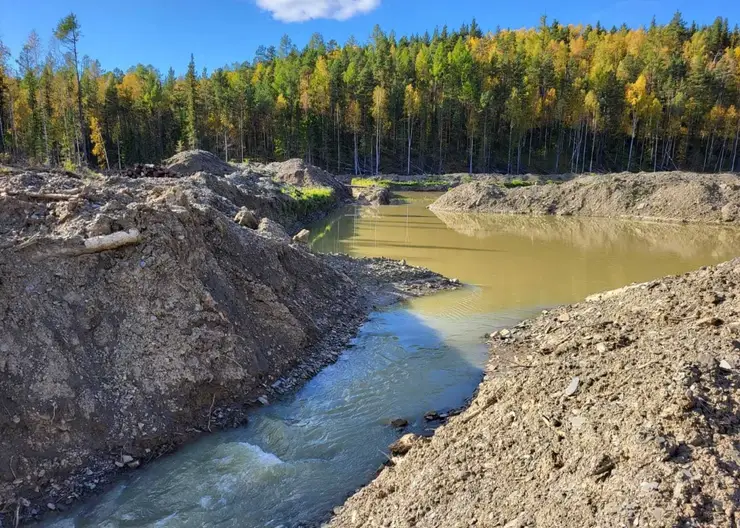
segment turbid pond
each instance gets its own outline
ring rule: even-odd
[[[371,479],[385,458],[386,447],[400,434],[388,425],[393,418],[409,419],[411,431],[425,432],[424,412],[461,406],[481,379],[486,357],[482,334],[510,325],[549,306],[581,299],[592,293],[716,263],[739,254],[740,233],[719,227],[667,225],[588,219],[435,215],[426,209],[434,195],[409,194],[402,205],[345,209],[313,228],[315,249],[361,256],[387,256],[422,265],[468,284],[465,288],[420,299],[374,313],[339,361],[321,372],[295,395],[256,411],[246,427],[209,436],[126,477],[109,492],[91,500],[52,526],[153,527],[287,527],[310,525],[323,518],[350,493]]]

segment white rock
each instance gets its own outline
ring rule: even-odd
[[[570,397],[574,395],[578,390],[580,381],[579,377],[574,377],[568,386],[565,390],[564,394],[566,397]]]
[[[724,360],[721,360],[719,364],[720,369],[724,370],[725,371],[731,371],[732,369],[732,367],[728,361]]]

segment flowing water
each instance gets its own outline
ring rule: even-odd
[[[407,418],[411,431],[424,433],[423,414],[429,410],[444,410],[460,406],[480,382],[486,357],[482,334],[511,325],[552,305],[583,299],[588,294],[691,269],[731,258],[740,250],[740,232],[718,227],[665,225],[601,220],[434,214],[426,208],[434,195],[408,194],[404,204],[372,208],[348,208],[314,227],[314,249],[363,256],[388,256],[425,266],[466,283],[466,288],[419,299],[374,313],[336,364],[329,366],[295,394],[255,412],[247,426],[207,437],[124,478],[113,489],[51,524],[58,527],[288,527],[316,523],[358,487],[371,480],[385,457],[386,448],[399,434],[387,424],[394,418]]]

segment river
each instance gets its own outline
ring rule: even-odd
[[[387,446],[401,434],[388,425],[395,417],[408,419],[410,432],[429,433],[430,425],[423,420],[425,411],[452,409],[464,403],[481,380],[487,355],[482,335],[517,322],[553,305],[580,300],[588,294],[728,260],[740,250],[740,232],[714,226],[668,225],[593,219],[435,214],[426,209],[436,194],[402,194],[404,204],[376,207],[348,207],[313,227],[313,248],[362,256],[386,256],[425,266],[467,284],[463,289],[418,299],[374,313],[336,364],[327,367],[295,394],[255,411],[246,427],[213,434],[124,477],[115,487],[50,523],[54,527],[291,527],[312,524],[324,518],[354,490],[371,480],[386,456]]]

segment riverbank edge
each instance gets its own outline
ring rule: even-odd
[[[90,498],[104,494],[111,489],[126,475],[139,470],[159,458],[170,455],[208,434],[248,425],[251,414],[261,406],[270,405],[270,401],[296,392],[326,367],[336,362],[373,312],[393,306],[409,299],[457,289],[462,286],[457,280],[450,279],[422,267],[411,266],[402,261],[383,258],[357,258],[337,254],[318,255],[326,265],[346,274],[359,285],[362,309],[353,315],[341,332],[328,334],[319,343],[307,350],[303,361],[291,369],[265,390],[258,399],[213,406],[209,412],[209,428],[191,428],[189,433],[163,444],[143,457],[126,464],[113,465],[111,453],[102,453],[91,457],[85,467],[69,475],[63,488],[57,494],[68,497],[66,501],[53,504],[53,509],[43,502],[20,499],[14,516],[0,514],[0,528],[28,525],[39,526],[53,519],[56,512],[63,512],[85,503]],[[394,278],[390,280],[381,277],[390,273]],[[36,515],[28,515],[29,511],[38,511]]]
[[[605,218],[675,224],[737,225],[740,220],[740,176],[733,173],[714,174],[671,172],[657,173],[620,173],[579,176],[558,184],[530,185],[507,187],[494,179],[480,179],[465,183],[453,188],[429,205],[429,210],[448,213],[506,215],[551,216]]]
[[[441,456],[440,448],[455,452],[450,458],[459,461],[471,455],[466,442],[481,438],[481,429],[506,427],[521,428],[519,413],[533,414],[532,422],[537,422],[544,435],[561,442],[580,427],[589,426],[589,417],[584,421],[576,411],[564,413],[564,419],[527,409],[537,405],[534,400],[523,403],[528,393],[520,383],[523,376],[533,376],[533,385],[548,386],[554,380],[545,378],[557,369],[565,370],[566,382],[553,394],[541,393],[539,400],[555,399],[555,403],[575,402],[594,381],[577,375],[571,378],[573,360],[592,346],[605,371],[622,359],[608,355],[631,347],[638,348],[645,340],[645,355],[636,366],[645,377],[650,377],[652,368],[661,366],[661,359],[650,359],[655,331],[648,330],[644,337],[639,329],[635,337],[612,331],[616,335],[606,335],[605,341],[594,341],[589,334],[595,321],[584,320],[584,315],[603,312],[607,319],[604,324],[618,324],[630,331],[639,311],[634,299],[650,294],[657,298],[656,322],[668,321],[666,332],[675,332],[677,326],[685,326],[685,331],[707,333],[727,338],[740,332],[740,322],[730,322],[725,315],[739,313],[732,281],[727,292],[714,291],[706,287],[719,284],[727,286],[728,277],[740,277],[740,257],[712,266],[707,266],[679,275],[669,275],[653,280],[593,294],[578,302],[559,305],[530,318],[524,319],[512,327],[499,329],[486,337],[491,353],[483,379],[463,408],[428,437],[407,435],[399,441],[404,444],[403,456],[393,456],[372,481],[357,490],[341,505],[335,508],[333,514],[316,525],[331,527],[356,527],[374,526],[379,517],[386,522],[413,519],[407,526],[438,526],[429,523],[435,515],[424,517],[431,512],[420,505],[417,512],[404,511],[403,505],[416,504],[425,491],[414,486],[409,475],[413,475],[413,482],[432,479],[433,475],[423,473],[424,461],[432,461]],[[731,490],[718,501],[719,490],[723,490],[722,481],[731,470],[722,470],[722,456],[726,458],[729,450],[723,444],[721,454],[716,453],[718,422],[721,432],[723,416],[715,416],[705,410],[717,404],[716,400],[733,403],[737,397],[737,379],[735,371],[740,365],[736,359],[726,361],[721,357],[731,357],[726,350],[715,350],[708,357],[688,353],[683,366],[694,376],[686,384],[688,388],[680,388],[667,399],[665,394],[652,393],[648,398],[660,412],[661,421],[677,421],[682,414],[686,422],[681,422],[685,435],[662,430],[663,424],[656,424],[655,445],[640,454],[638,468],[649,473],[657,465],[675,463],[679,480],[691,480],[692,484],[678,484],[674,488],[650,481],[640,483],[642,475],[627,474],[626,478],[638,484],[636,495],[648,497],[645,514],[664,515],[666,508],[659,501],[673,499],[675,509],[684,500],[685,519],[707,519],[731,508],[733,519],[738,519],[736,498],[730,496]],[[537,517],[540,512],[531,504],[520,504],[517,511],[512,511],[510,503],[502,521],[498,518],[492,526],[520,527],[534,525],[547,527],[569,525],[563,516],[556,524],[544,522]],[[661,306],[662,292],[667,292],[665,297],[672,299],[674,285],[689,286],[679,296],[678,304],[693,294],[697,306],[704,306],[692,313],[689,308],[686,320],[678,322],[671,318],[671,307]],[[585,474],[598,483],[607,480],[623,460],[601,455],[587,459],[595,467],[586,469]],[[627,517],[625,526],[642,525],[639,509],[632,504],[629,511],[619,511]],[[695,454],[700,469],[685,468],[685,449],[702,450],[701,454]],[[734,378],[734,392],[727,394],[727,388],[718,381],[712,382],[716,375]],[[456,475],[460,468],[446,467],[454,481],[469,481],[469,471]],[[553,461],[555,470],[570,466],[554,448]],[[690,429],[698,421],[692,413],[702,415],[704,430],[699,432]],[[649,425],[655,409],[638,409]],[[682,348],[675,343],[674,350],[657,354],[680,356]],[[686,478],[694,470],[708,482],[692,483],[697,477]],[[557,366],[545,371],[536,367],[542,361]],[[468,498],[471,504],[479,503],[480,498],[473,492]],[[566,333],[565,339],[558,335],[548,339],[547,334],[552,331]],[[593,489],[574,475],[572,479],[582,482],[581,487],[593,493]],[[596,507],[589,498],[588,506],[595,512],[591,522],[596,522]],[[441,494],[467,493],[456,486],[456,492],[447,492],[441,487]],[[703,491],[695,498],[689,488]],[[524,453],[529,446],[522,446],[514,453]],[[508,453],[497,455],[502,459],[512,458]],[[707,475],[707,467],[715,469],[716,473]],[[710,388],[701,387],[708,377]],[[722,500],[735,503],[734,507],[723,504]],[[740,343],[732,340],[732,345],[736,350]],[[615,310],[623,319],[613,318]],[[651,501],[659,503],[651,511]],[[652,495],[658,488],[662,496]],[[619,338],[615,343],[608,341],[613,337]],[[578,334],[586,335],[584,343]],[[492,497],[486,497],[481,504],[486,503]],[[605,520],[616,523],[616,517]],[[725,432],[731,441],[732,432]],[[460,518],[469,513],[460,511]],[[670,365],[670,358],[662,361]],[[604,524],[602,516],[597,524]],[[713,458],[707,462],[709,452]],[[461,486],[466,491],[471,486]],[[518,399],[511,399],[514,392]],[[528,480],[540,480],[533,476]]]

